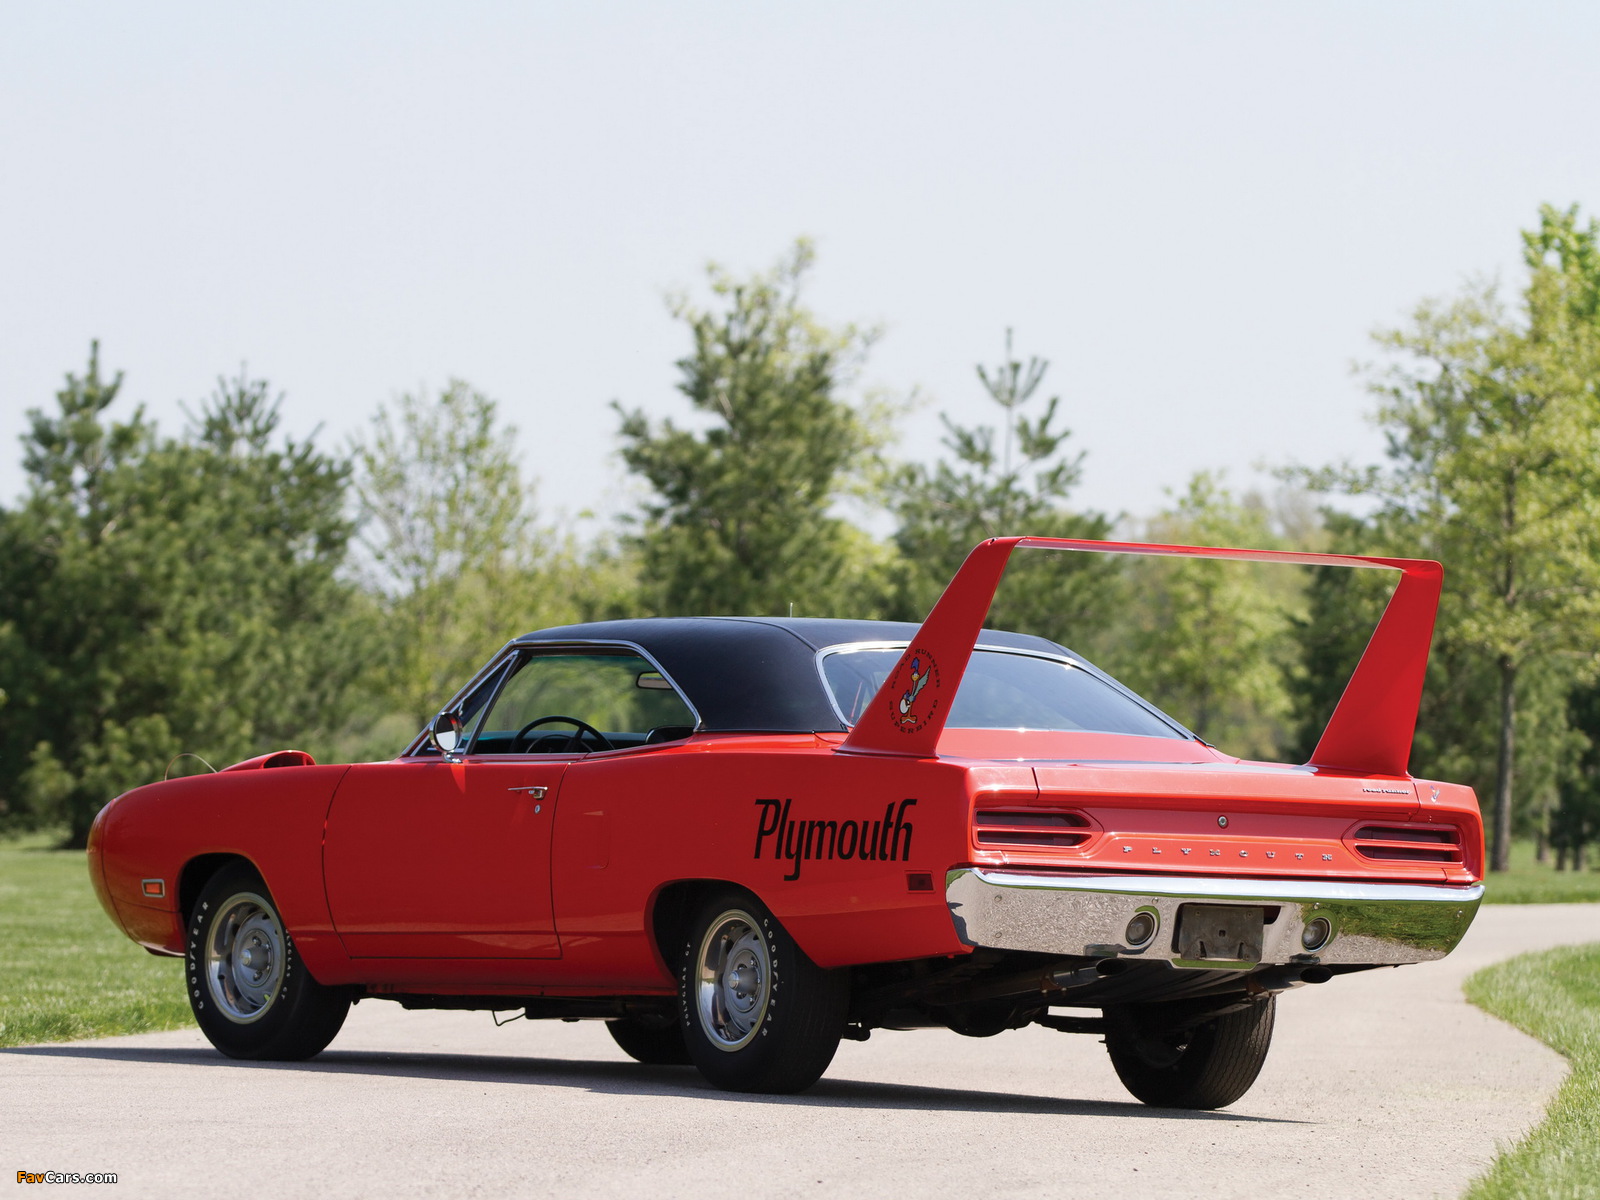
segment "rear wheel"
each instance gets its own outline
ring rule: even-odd
[[[648,1017],[629,1017],[606,1022],[607,1029],[618,1046],[636,1061],[649,1065],[688,1065],[692,1062],[684,1038],[681,1026],[677,1020],[666,1016]]]
[[[822,1076],[837,1050],[848,1012],[848,976],[842,971],[823,970],[810,960],[765,907],[744,893],[729,892],[709,898],[692,920],[679,969],[680,1006],[685,1043],[696,1067],[714,1086],[733,1091],[780,1094],[802,1091]]]
[[[1204,1024],[1181,1031],[1162,1031],[1158,1013],[1134,1006],[1106,1010],[1106,1044],[1117,1075],[1132,1094],[1146,1104],[1159,1107],[1213,1109],[1229,1105],[1245,1094],[1256,1080],[1269,1050],[1274,1022],[1276,996],[1270,996],[1238,1011],[1221,1015]]]
[[[202,1031],[217,1049],[232,1058],[289,1061],[310,1058],[325,1048],[339,1031],[351,1004],[345,991],[320,985],[303,966],[260,873],[246,863],[233,863],[221,869],[205,885],[189,918],[186,960],[186,984],[192,1010]]]

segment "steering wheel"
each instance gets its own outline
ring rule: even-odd
[[[582,749],[582,741],[585,736],[591,737],[598,743],[600,748],[607,751],[617,749],[605,735],[588,723],[573,717],[561,715],[550,715],[529,722],[518,731],[511,743],[513,752],[520,741],[531,731],[540,726],[553,722],[562,722],[576,727],[566,746],[562,752],[573,752]]]

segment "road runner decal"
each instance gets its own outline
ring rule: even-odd
[[[760,860],[765,850],[769,858],[791,862],[785,881],[798,880],[803,862],[812,860],[909,861],[914,826],[906,817],[907,810],[919,802],[911,797],[896,803],[886,804],[882,820],[790,820],[791,799],[758,799],[754,802],[762,810],[758,818],[754,858]]]
[[[925,648],[917,647],[897,665],[890,695],[898,694],[894,704],[895,725],[904,732],[911,733],[922,729],[940,708],[940,680],[938,667],[933,657]]]

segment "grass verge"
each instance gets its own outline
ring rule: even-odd
[[[0,842],[0,1046],[72,1040],[173,1028],[191,1024],[192,1018],[183,991],[181,960],[153,957],[127,939],[113,924],[101,908],[89,881],[83,852],[50,849],[60,839],[58,834]]]
[[[1572,1070],[1541,1122],[1531,1133],[1499,1156],[1489,1171],[1469,1188],[1466,1200],[1593,1200],[1600,1195],[1600,943],[1523,955],[1477,972],[1465,984],[1468,1000],[1541,1040],[1568,1058]]]
[[[1507,872],[1490,873],[1487,879],[1484,902],[1512,904],[1586,902],[1600,901],[1600,870],[1567,871],[1557,872],[1552,867],[1535,862],[1533,842],[1528,841],[1513,842],[1510,868]]]

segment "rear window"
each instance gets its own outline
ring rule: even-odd
[[[1146,707],[1087,670],[1064,661],[1025,654],[975,649],[953,703],[947,728],[1099,732],[1182,739],[1186,736]],[[824,653],[822,667],[825,681],[841,714],[851,726],[899,660],[904,648],[842,648]]]

